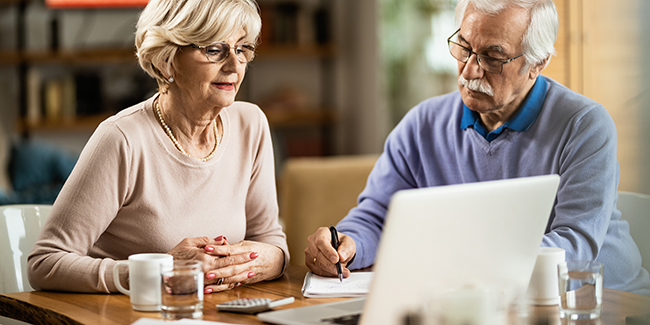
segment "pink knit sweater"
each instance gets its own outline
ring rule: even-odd
[[[286,268],[289,256],[285,235],[278,222],[278,210],[275,185],[273,152],[268,123],[263,113],[257,106],[248,103],[236,102],[220,112],[224,135],[215,155],[210,161],[202,162],[185,156],[178,151],[157,122],[152,106],[155,96],[146,101],[124,110],[104,121],[93,134],[80,156],[79,160],[57,199],[28,261],[30,283],[36,289],[84,292],[117,292],[113,279],[113,266],[116,260],[125,260],[130,254],[146,252],[167,252],[185,238],[204,236],[211,238],[224,234],[232,244],[246,239],[275,245],[284,251]]]

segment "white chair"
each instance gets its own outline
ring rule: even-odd
[[[51,210],[51,205],[6,205],[0,207],[0,293],[7,293],[29,291],[33,290],[28,281],[27,276],[27,257],[32,250],[41,228]]]
[[[627,220],[630,225],[630,232],[632,237],[639,248],[642,258],[642,266],[650,272],[650,195],[635,193],[631,192],[619,191],[617,207],[622,213],[622,219]]]

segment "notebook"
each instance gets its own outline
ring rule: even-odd
[[[301,291],[304,297],[313,298],[349,297],[363,297],[368,293],[374,274],[373,272],[354,272],[341,283],[338,277],[328,277],[316,275],[310,271],[306,274]]]
[[[366,325],[387,324],[401,324],[406,314],[436,292],[443,292],[470,285],[482,285],[512,289],[510,294],[524,297],[555,198],[560,179],[558,175],[539,176],[398,191],[391,199],[382,236],[373,270],[375,274],[367,297],[258,314],[258,319],[272,324],[332,324],[332,319],[344,319],[353,325],[355,316],[346,316],[360,313],[360,324]]]

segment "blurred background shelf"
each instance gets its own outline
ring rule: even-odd
[[[300,109],[302,110],[282,111],[269,111],[265,112],[271,128],[278,129],[289,128],[331,126],[336,122],[335,114],[329,109]],[[73,117],[64,117],[52,119],[45,118],[38,121],[30,121],[21,118],[18,122],[17,129],[21,132],[29,132],[56,131],[60,132],[71,131],[92,131],[104,120],[113,114],[94,114],[96,115]]]
[[[62,7],[49,0],[0,0],[0,6],[11,6],[15,14],[14,31],[4,33],[15,39],[15,46],[0,45],[0,67],[9,68],[15,67],[18,90],[18,111],[14,128],[23,138],[44,137],[52,141],[60,136],[63,141],[68,141],[65,134],[91,134],[100,122],[121,110],[147,98],[156,92],[157,84],[139,68],[133,45],[134,28],[140,8],[95,7],[92,3],[75,8]],[[292,155],[332,155],[332,134],[337,122],[335,97],[336,89],[334,62],[338,59],[338,50],[332,37],[332,2],[324,0],[259,0],[263,25],[256,59],[249,67],[236,99],[256,103],[266,112],[273,135],[281,142],[309,141],[318,150],[281,150],[292,146],[279,142],[277,154],[280,162]]]
[[[118,63],[125,63],[136,62],[135,49],[129,48],[122,49],[114,48],[95,48],[97,49],[75,50],[61,50],[57,51],[45,50],[15,51],[6,51],[0,52],[0,64],[17,64],[21,63],[32,64],[77,64]]]
[[[280,59],[307,57],[334,58],[336,54],[336,47],[332,44],[316,44],[294,45],[265,45],[263,44],[258,48],[255,60],[276,59]]]
[[[93,131],[104,120],[110,116],[110,114],[97,114],[97,115],[69,118],[45,119],[33,122],[25,119],[19,120],[17,128],[21,133],[26,132],[32,132],[36,131],[39,132],[46,131],[44,132],[85,131]]]
[[[59,50],[58,51],[46,50],[12,51],[0,51],[0,65],[13,65],[21,63],[32,64],[76,64],[74,65],[105,63],[131,63],[137,61],[134,48],[95,48],[91,49]],[[309,45],[269,45],[259,47],[256,57],[256,61],[261,60],[283,59],[301,57],[308,58],[312,57],[317,58],[331,58],[335,56],[336,50],[334,45],[330,44],[313,44]]]

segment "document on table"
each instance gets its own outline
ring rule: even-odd
[[[313,298],[344,297],[360,297],[365,296],[369,291],[374,272],[352,272],[348,278],[344,278],[342,284],[337,277],[325,277],[314,274],[311,271],[306,274],[302,289],[303,296]]]

